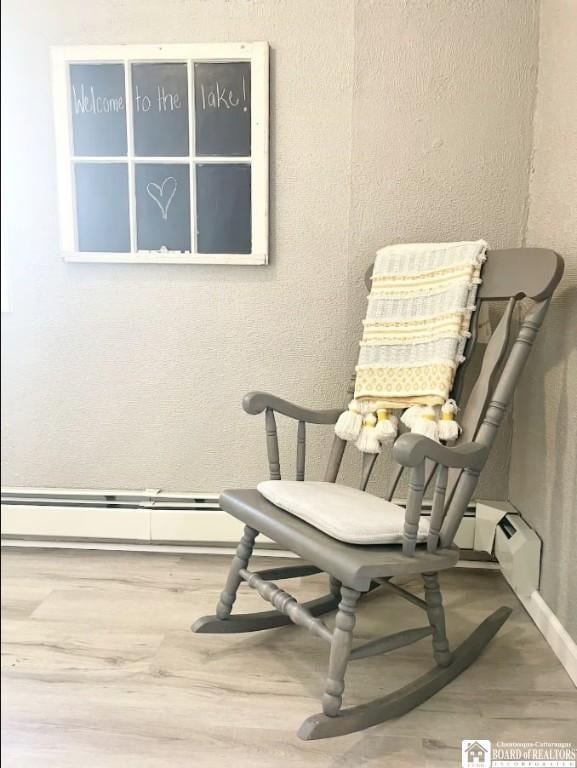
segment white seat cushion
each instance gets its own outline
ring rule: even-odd
[[[347,543],[368,545],[377,544],[397,544],[402,542],[405,514],[405,510],[397,505],[368,493],[347,486],[324,482],[308,481],[280,481],[262,481],[257,487],[259,492],[268,500],[280,508],[292,514],[334,538]],[[426,539],[429,527],[429,520],[421,518],[417,538],[417,542]]]

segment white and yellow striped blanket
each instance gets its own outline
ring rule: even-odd
[[[472,314],[487,246],[485,240],[470,242],[395,245],[379,249],[376,258],[356,373],[354,399],[337,423],[335,431],[341,438],[355,441],[361,451],[374,453],[380,451],[380,444],[396,435],[399,416],[412,430],[437,439],[453,439],[459,432],[454,418],[457,408],[454,401],[448,400],[457,366],[462,362]]]

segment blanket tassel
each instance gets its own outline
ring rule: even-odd
[[[362,427],[358,438],[356,442],[356,447],[362,452],[364,453],[379,454],[381,449],[376,428],[377,418],[374,414],[370,413],[364,416],[362,422]]]
[[[439,439],[439,428],[436,411],[432,406],[422,406],[412,425],[411,430],[414,433],[423,435],[433,440],[438,441]]]
[[[455,419],[455,415],[458,411],[458,407],[454,399],[448,399],[441,408],[441,417],[438,428],[438,435],[440,440],[449,441],[455,440],[459,435],[461,428]]]
[[[407,427],[412,430],[415,425],[416,421],[420,416],[423,410],[424,406],[420,405],[413,405],[405,410],[401,417],[401,422]]]
[[[377,423],[375,427],[375,433],[377,438],[381,443],[386,442],[392,442],[396,437],[398,429],[398,418],[394,415],[390,413],[388,409],[377,409]]]
[[[347,441],[353,441],[358,439],[361,432],[362,424],[362,415],[354,399],[348,406],[348,409],[339,416],[335,426],[335,434],[341,439]]]

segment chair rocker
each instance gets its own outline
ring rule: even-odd
[[[392,448],[397,465],[384,500],[364,492],[378,456],[363,454],[359,491],[335,484],[347,443],[334,437],[323,484],[304,482],[306,424],[334,424],[343,409],[308,410],[266,393],[254,392],[245,396],[242,407],[250,414],[265,413],[266,437],[271,481],[281,481],[275,412],[297,421],[296,480],[275,484],[280,498],[274,505],[257,490],[226,490],[219,499],[222,508],[246,524],[214,615],[197,619],[191,631],[206,633],[243,633],[284,626],[291,622],[304,627],[331,646],[321,712],[306,719],[297,734],[303,739],[321,739],[358,731],[405,713],[418,706],[464,671],[481,653],[509,616],[512,609],[502,606],[484,620],[457,649],[449,649],[438,572],[455,566],[460,554],[453,541],[512,396],[563,269],[563,261],[554,251],[528,248],[488,252],[477,302],[506,301],[504,312],[485,350],[479,375],[461,417],[462,433],[454,445],[442,445],[418,434],[401,434]],[[435,667],[413,682],[381,698],[359,706],[341,709],[347,662],[388,652],[415,642],[431,635]],[[427,626],[380,637],[353,648],[356,605],[362,596],[379,587],[387,588],[426,612]],[[386,543],[386,537],[367,538],[367,543],[342,541],[332,530],[330,514],[334,507],[336,526],[340,492],[344,513],[339,517],[357,525],[365,504],[383,504],[383,528],[387,518],[398,521],[396,543]],[[248,567],[258,532],[310,563],[251,572]],[[325,572],[329,579],[329,592],[320,598],[301,604],[274,581]],[[231,614],[241,582],[256,590],[275,610],[250,614]],[[421,574],[424,584],[424,600],[390,581],[393,577]],[[406,510],[390,502],[405,467],[411,470]],[[511,327],[516,302],[526,297],[533,301],[515,335]],[[428,527],[421,518],[423,493],[434,478],[435,485]],[[466,362],[459,368],[451,395],[459,400]],[[337,609],[333,632],[318,617]],[[286,510],[292,503],[307,509],[307,521]],[[477,337],[474,323],[465,354],[468,361]],[[351,494],[357,494],[352,516]]]

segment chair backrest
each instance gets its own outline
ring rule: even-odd
[[[475,441],[490,450],[506,410],[510,403],[532,345],[545,317],[551,297],[563,274],[563,259],[552,250],[530,248],[488,251],[478,295],[478,303],[501,301],[506,302],[505,310],[486,347],[479,376],[471,391],[466,404],[460,403],[462,410],[460,443]],[[433,504],[433,517],[437,509],[436,531],[431,532],[428,549],[434,549],[438,545],[447,546],[451,544],[476,487],[481,469],[438,471]],[[465,350],[466,361],[459,367],[451,396],[460,401],[465,370],[476,342],[478,311],[472,323],[471,335]],[[346,443],[335,436],[331,449],[325,480],[335,483],[341,465]],[[422,490],[430,483],[438,468],[431,462],[427,462],[424,473],[420,472],[410,484],[410,492],[422,498]],[[516,303],[523,298],[532,299],[532,304],[523,319],[514,338],[512,319]],[[364,454],[359,487],[365,489],[375,465],[377,456]],[[392,498],[403,471],[403,467],[397,467],[385,497]],[[349,400],[354,388],[354,376],[348,390]],[[369,284],[372,267],[367,274],[367,286]],[[413,519],[410,527],[415,528]]]

